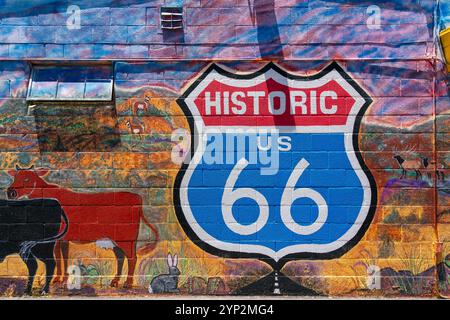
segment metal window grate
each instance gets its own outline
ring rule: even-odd
[[[177,29],[182,29],[183,27],[183,8],[181,7],[161,7],[161,15],[160,19],[161,23],[161,28],[164,29],[172,30]]]

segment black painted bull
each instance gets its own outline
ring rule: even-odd
[[[34,199],[32,200],[0,200],[0,264],[9,255],[18,253],[26,264],[29,272],[27,288],[25,293],[31,296],[33,283],[37,268],[37,259],[41,260],[45,264],[46,270],[46,279],[45,284],[41,291],[41,294],[48,293],[50,283],[53,277],[56,264],[54,256],[54,249],[56,241],[65,235],[68,229],[68,218],[57,200],[53,199]],[[65,225],[61,232],[61,217]]]

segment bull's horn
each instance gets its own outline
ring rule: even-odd
[[[23,169],[19,167],[17,163],[15,167],[16,167],[16,170],[21,170]]]
[[[33,170],[34,168],[34,164],[30,166],[27,170]]]

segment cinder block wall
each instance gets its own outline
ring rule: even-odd
[[[157,275],[170,273],[167,263],[168,254],[177,255],[180,274],[173,294],[271,294],[271,286],[251,286],[274,270],[264,259],[236,258],[213,253],[188,235],[176,212],[174,185],[181,166],[170,159],[176,143],[171,134],[177,129],[192,130],[190,119],[176,102],[212,62],[235,74],[255,72],[271,61],[291,74],[314,75],[335,60],[373,101],[362,118],[357,140],[362,157],[376,184],[377,200],[373,217],[361,239],[342,255],[329,259],[305,255],[287,262],[279,272],[297,285],[298,289],[287,293],[301,295],[320,294],[334,296],[449,296],[450,254],[449,237],[449,94],[446,75],[437,45],[438,12],[448,20],[445,10],[436,10],[434,1],[377,1],[380,19],[377,27],[376,8],[368,9],[371,3],[356,1],[259,1],[223,0],[219,1],[183,0],[183,28],[177,31],[161,30],[159,10],[164,1],[79,1],[80,26],[71,30],[73,14],[67,1],[10,2],[1,8],[0,33],[0,184],[7,200],[7,189],[13,185],[30,195],[31,187],[17,177],[28,167],[38,183],[31,197],[56,198],[70,215],[71,243],[55,250],[56,263],[66,270],[80,272],[81,287],[70,289],[56,270],[48,294],[56,296],[75,292],[81,295],[149,295],[149,287],[157,290]],[[103,63],[110,64],[114,75],[114,98],[111,103],[79,102],[31,102],[26,100],[32,67],[43,64],[58,66],[61,62],[70,64]],[[19,253],[7,251],[13,238],[12,225],[28,230],[34,218],[28,214],[25,220],[12,223],[5,211],[0,213],[0,228],[6,236],[0,238],[0,294],[25,295],[28,269]],[[32,294],[37,294],[44,285],[46,264],[39,262]],[[332,169],[333,153],[325,151],[317,161],[325,161],[325,169]],[[408,168],[405,177],[395,155],[418,165]],[[218,187],[205,180],[201,186],[207,196]],[[323,189],[341,186],[339,177],[324,182]],[[124,256],[112,249],[115,245],[125,253],[122,276],[115,278]],[[114,243],[95,237],[107,229]],[[261,180],[261,188],[277,188],[276,182]],[[375,265],[379,283],[374,287],[370,285]],[[136,268],[127,280],[130,261]],[[429,158],[432,167],[424,167],[423,158]],[[58,253],[61,249],[67,253],[67,262]],[[436,176],[432,165],[445,177]],[[135,109],[140,102],[146,109]],[[416,179],[415,169],[423,175]],[[131,231],[136,225],[138,234]]]

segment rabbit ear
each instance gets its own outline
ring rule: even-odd
[[[176,255],[174,255],[173,261],[173,265],[171,266],[176,267],[178,263],[178,256]]]
[[[172,256],[169,252],[168,256],[167,261],[169,267],[171,267],[173,263]]]

